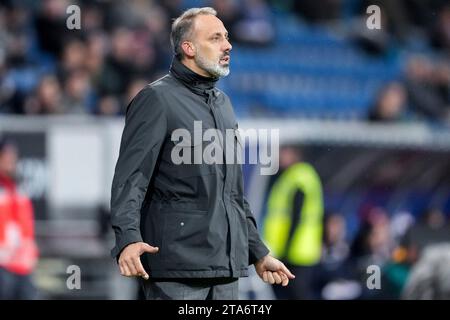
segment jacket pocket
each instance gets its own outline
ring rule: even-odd
[[[204,259],[208,250],[208,220],[207,211],[189,209],[181,211],[162,211],[161,213],[165,215],[164,234],[165,239],[163,243],[164,259],[178,268],[188,265],[204,265]]]

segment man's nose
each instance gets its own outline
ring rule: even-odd
[[[232,46],[228,39],[225,39],[225,44],[224,51],[230,51],[232,50]]]

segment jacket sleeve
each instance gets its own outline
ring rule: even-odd
[[[149,182],[152,176],[157,159],[167,131],[167,121],[165,111],[152,87],[146,87],[137,94],[127,107],[124,129],[122,135],[119,154],[115,169],[111,192],[111,222],[117,242],[111,252],[112,257],[118,257],[123,248],[132,243],[142,241],[140,230],[140,212],[146,193]]]
[[[256,221],[252,212],[249,203],[244,196],[244,207],[246,215],[247,220],[248,234],[249,258],[249,265],[256,263],[260,259],[268,254],[269,254],[269,250],[262,241],[258,232],[257,227]]]

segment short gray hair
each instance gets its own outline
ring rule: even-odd
[[[217,11],[210,7],[204,7],[200,8],[193,8],[189,9],[182,13],[182,15],[175,19],[172,25],[171,33],[170,38],[172,48],[176,57],[181,60],[183,56],[183,51],[181,47],[181,43],[189,37],[191,36],[192,28],[193,23],[195,18],[199,15],[212,15],[217,16]]]

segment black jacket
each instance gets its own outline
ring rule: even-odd
[[[161,249],[155,254],[145,254],[141,257],[144,267],[152,277],[179,278],[236,277],[247,276],[247,267],[270,252],[258,236],[255,220],[244,197],[242,171],[240,164],[186,164],[174,164],[171,159],[171,153],[177,142],[172,141],[171,134],[175,129],[186,128],[194,138],[194,121],[202,121],[203,131],[209,128],[219,129],[225,138],[225,129],[238,129],[230,100],[223,92],[214,87],[216,81],[196,74],[174,58],[169,74],[147,86],[139,92],[127,108],[125,126],[122,137],[119,157],[116,165],[111,194],[111,219],[116,238],[116,244],[111,255],[116,258],[125,246],[134,242],[143,241]],[[193,148],[197,143],[209,144],[192,139],[191,143],[185,143],[177,148]],[[237,137],[232,147],[236,149],[239,143]]]

